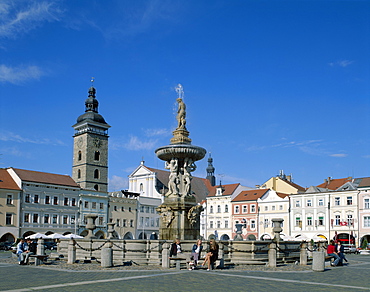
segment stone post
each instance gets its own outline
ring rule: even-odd
[[[219,253],[218,257],[220,261],[220,264],[219,266],[222,270],[224,267],[224,248],[225,248],[224,244],[220,243],[219,244]]]
[[[300,265],[307,265],[307,260],[308,256],[307,249],[307,244],[306,242],[302,242],[301,244],[300,253]]]
[[[88,233],[85,237],[85,239],[96,239],[96,237],[93,232],[94,229],[96,228],[95,221],[98,216],[94,214],[88,214],[84,216],[87,220],[86,229],[88,229]]]
[[[110,242],[107,242],[103,248],[101,250],[101,267],[106,268],[108,268],[113,266],[113,251],[112,246],[114,245]]]
[[[169,268],[170,266],[169,253],[170,255],[169,245],[170,247],[169,243],[165,242],[163,245],[162,254],[162,267],[165,268]]]
[[[115,230],[114,229],[115,223],[107,223],[107,230],[108,234],[107,239],[113,239],[114,237],[113,233],[114,233]]]
[[[276,262],[277,256],[276,247],[276,243],[272,242],[269,244],[268,259],[268,266],[271,267],[275,267],[277,266]]]
[[[278,242],[281,240],[280,233],[281,233],[283,229],[281,228],[282,222],[285,220],[281,218],[274,218],[270,220],[273,222],[274,229],[273,227],[274,236],[274,240]]]
[[[37,244],[37,255],[44,255],[45,253],[44,240],[41,238],[39,238]],[[35,258],[35,265],[41,265],[42,263],[41,259]]]
[[[67,263],[70,264],[74,264],[76,261],[76,250],[75,241],[72,239],[71,239],[68,244],[68,259]]]
[[[312,253],[313,260],[312,265],[312,270],[315,271],[319,272],[323,272],[325,268],[325,252],[321,251],[315,251],[313,252]]]

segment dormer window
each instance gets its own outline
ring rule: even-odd
[[[222,194],[222,188],[217,188],[216,194],[217,196],[221,196]]]

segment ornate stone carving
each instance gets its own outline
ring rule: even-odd
[[[165,161],[165,168],[170,170],[169,181],[168,186],[169,190],[166,195],[166,196],[173,195],[178,195],[179,193],[179,186],[178,188],[179,183],[178,170],[178,159],[176,158],[172,158],[170,162]]]
[[[166,228],[170,226],[172,222],[175,217],[174,211],[173,211],[171,207],[162,205],[157,208],[158,213],[162,216],[162,222],[165,224]]]
[[[188,213],[188,218],[189,222],[192,227],[196,227],[200,222],[200,214],[203,210],[203,207],[200,205],[196,205],[191,208],[190,209]]]

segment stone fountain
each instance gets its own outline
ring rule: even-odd
[[[177,117],[177,127],[173,132],[173,136],[170,141],[170,145],[159,147],[155,152],[158,158],[165,161],[165,166],[170,172],[169,176],[168,191],[165,195],[163,204],[156,209],[160,215],[160,222],[159,239],[172,240],[177,238],[185,240],[199,239],[200,230],[200,213],[203,209],[199,204],[198,206],[191,190],[191,184],[192,176],[191,174],[196,168],[195,162],[204,158],[206,151],[204,148],[192,145],[189,137],[189,133],[186,128],[186,106],[183,100],[184,94],[183,88],[180,83],[176,89],[178,96],[177,100],[178,106]]]

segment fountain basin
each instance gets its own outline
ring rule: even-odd
[[[202,147],[185,144],[172,144],[170,145],[164,146],[157,149],[156,149],[155,153],[159,159],[166,161],[170,161],[172,158],[176,158],[181,159],[190,158],[194,161],[197,161],[203,159],[206,154],[206,150]]]

